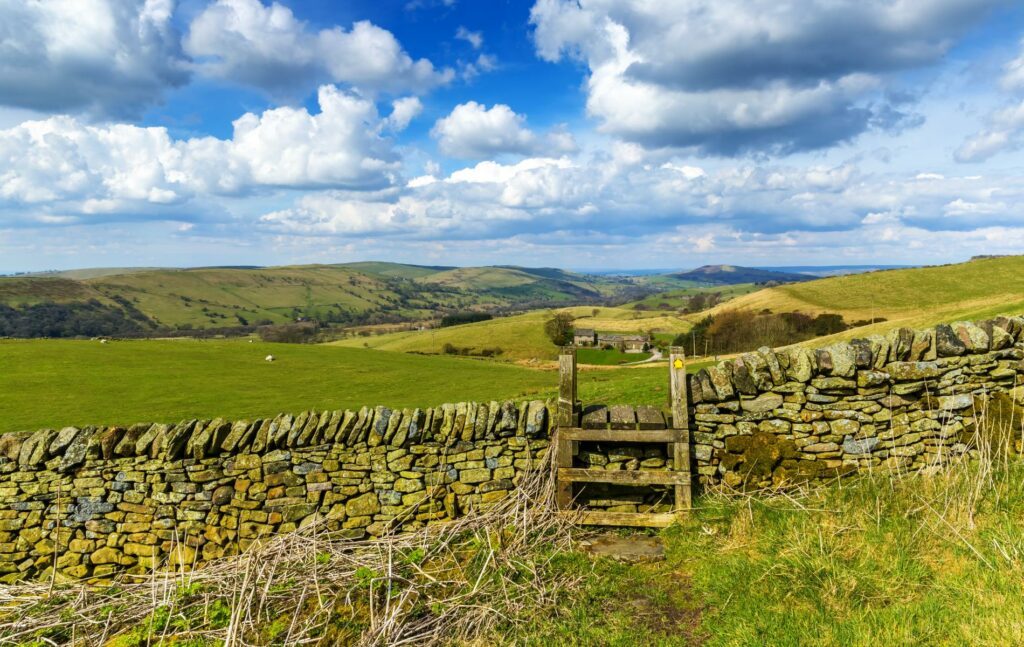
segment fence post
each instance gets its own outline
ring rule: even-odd
[[[558,425],[564,427],[575,427],[575,420],[577,396],[577,362],[576,347],[562,347],[559,358],[559,367],[560,371],[559,382],[558,413]]]
[[[676,441],[672,443],[673,469],[690,475],[690,432],[689,428],[686,366],[684,348],[671,346],[669,360],[672,426],[676,431]],[[685,511],[692,507],[692,476],[686,484],[675,486],[675,506],[677,511]]]
[[[558,479],[558,468],[572,467],[573,455],[572,441],[564,439],[558,428],[568,428],[577,426],[577,402],[576,347],[562,347],[559,358],[559,389],[557,419],[557,426],[552,441],[552,474],[555,490],[555,503],[559,509],[568,509],[572,502],[572,482],[563,482]]]

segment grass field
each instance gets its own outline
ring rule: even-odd
[[[652,355],[649,353],[627,353],[617,350],[604,350],[597,348],[579,348],[577,351],[577,360],[579,364],[610,366],[639,362],[647,359]]]
[[[187,418],[252,418],[308,409],[331,409],[381,405],[396,407],[436,406],[445,402],[532,398],[547,399],[557,396],[557,373],[554,369],[540,370],[480,359],[424,356],[317,345],[248,343],[243,340],[155,340],[108,343],[62,340],[0,341],[0,433],[70,425],[129,424],[137,422],[173,422]],[[667,404],[667,369],[663,363],[632,368],[580,370],[579,396],[589,403]],[[263,358],[270,353],[277,358],[272,364]]]
[[[476,352],[489,348],[500,348],[503,352],[498,358],[504,360],[527,359],[553,359],[559,350],[543,333],[544,322],[551,314],[547,311],[535,311],[522,315],[498,318],[487,321],[457,326],[419,331],[410,331],[365,337],[355,337],[331,343],[337,346],[432,354],[441,354],[446,343],[461,348],[469,348]]]
[[[0,341],[0,432],[89,424],[128,424],[143,421],[171,422],[194,417],[250,418],[306,409],[338,409],[380,404],[395,407],[433,406],[444,402],[530,396],[550,393],[557,381],[555,374],[481,360],[420,356],[324,346],[248,343],[242,340],[222,341],[160,340],[106,343],[56,340]],[[265,355],[273,354],[278,361],[264,362]]]
[[[669,402],[667,361],[660,361],[633,367],[581,369],[578,376],[578,386],[579,396],[585,404],[597,403],[614,404],[651,405],[661,407],[668,407]],[[686,369],[688,373],[694,373],[714,362],[693,362],[687,364]]]

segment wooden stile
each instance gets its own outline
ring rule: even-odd
[[[582,524],[620,526],[663,527],[671,524],[691,508],[690,434],[688,425],[685,359],[682,349],[673,347],[669,358],[671,410],[671,424],[667,423],[661,413],[653,407],[630,407],[625,405],[583,407],[577,400],[576,357],[575,348],[563,348],[559,359],[560,373],[557,428],[552,443],[556,504],[563,513]],[[606,483],[624,485],[669,485],[673,487],[674,511],[669,513],[619,512],[573,509],[572,483]],[[572,463],[579,441],[592,441],[614,443],[666,443],[669,450],[671,470],[628,470],[614,471],[573,467]]]

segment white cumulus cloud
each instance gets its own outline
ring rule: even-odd
[[[570,134],[562,130],[556,130],[546,136],[539,136],[526,126],[526,117],[513,111],[507,104],[496,104],[490,108],[473,101],[457,105],[447,116],[437,120],[430,134],[437,140],[439,149],[446,155],[466,159],[481,159],[503,154],[517,154],[526,155],[540,153],[555,155],[576,150],[575,142]]]
[[[461,25],[456,32],[456,39],[463,40],[470,44],[473,49],[480,49],[483,45],[483,37],[481,31],[471,31]]]
[[[266,6],[259,0],[217,0],[201,12],[193,21],[184,40],[184,50],[196,60],[197,69],[206,76],[256,87],[278,96],[302,95],[309,86],[324,82],[351,84],[364,92],[419,93],[449,82],[455,76],[451,69],[438,70],[428,59],[413,60],[392,33],[367,21],[356,22],[349,31],[338,26],[317,31],[296,17],[289,8],[276,2]]]
[[[1009,103],[987,115],[985,128],[966,139],[956,151],[954,157],[958,162],[982,162],[998,154],[1018,150],[1024,147],[1024,41],[1022,41],[1020,54],[1005,65],[1000,84],[1010,97]]]
[[[392,111],[386,120],[387,127],[396,133],[403,130],[423,111],[423,103],[416,97],[403,97],[392,102]]]
[[[124,124],[90,125],[68,115],[29,122],[0,131],[0,206],[35,205],[69,214],[120,213],[129,218],[138,205],[158,206],[183,202],[196,197],[239,194],[258,187],[376,189],[396,183],[399,164],[389,140],[379,134],[384,125],[372,102],[329,85],[319,89],[320,113],[312,114],[302,108],[275,108],[258,115],[249,112],[235,121],[231,140],[208,137],[173,140],[165,128]]]
[[[189,78],[187,61],[180,51],[179,36],[172,25],[173,0],[47,0],[42,2],[0,1],[0,104],[46,112],[86,112],[97,117],[136,117],[148,107],[161,101],[166,89],[185,84]]]

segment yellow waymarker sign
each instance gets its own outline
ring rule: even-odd
[[[684,365],[682,360],[678,358],[674,360],[674,368],[678,369],[682,369]]]

